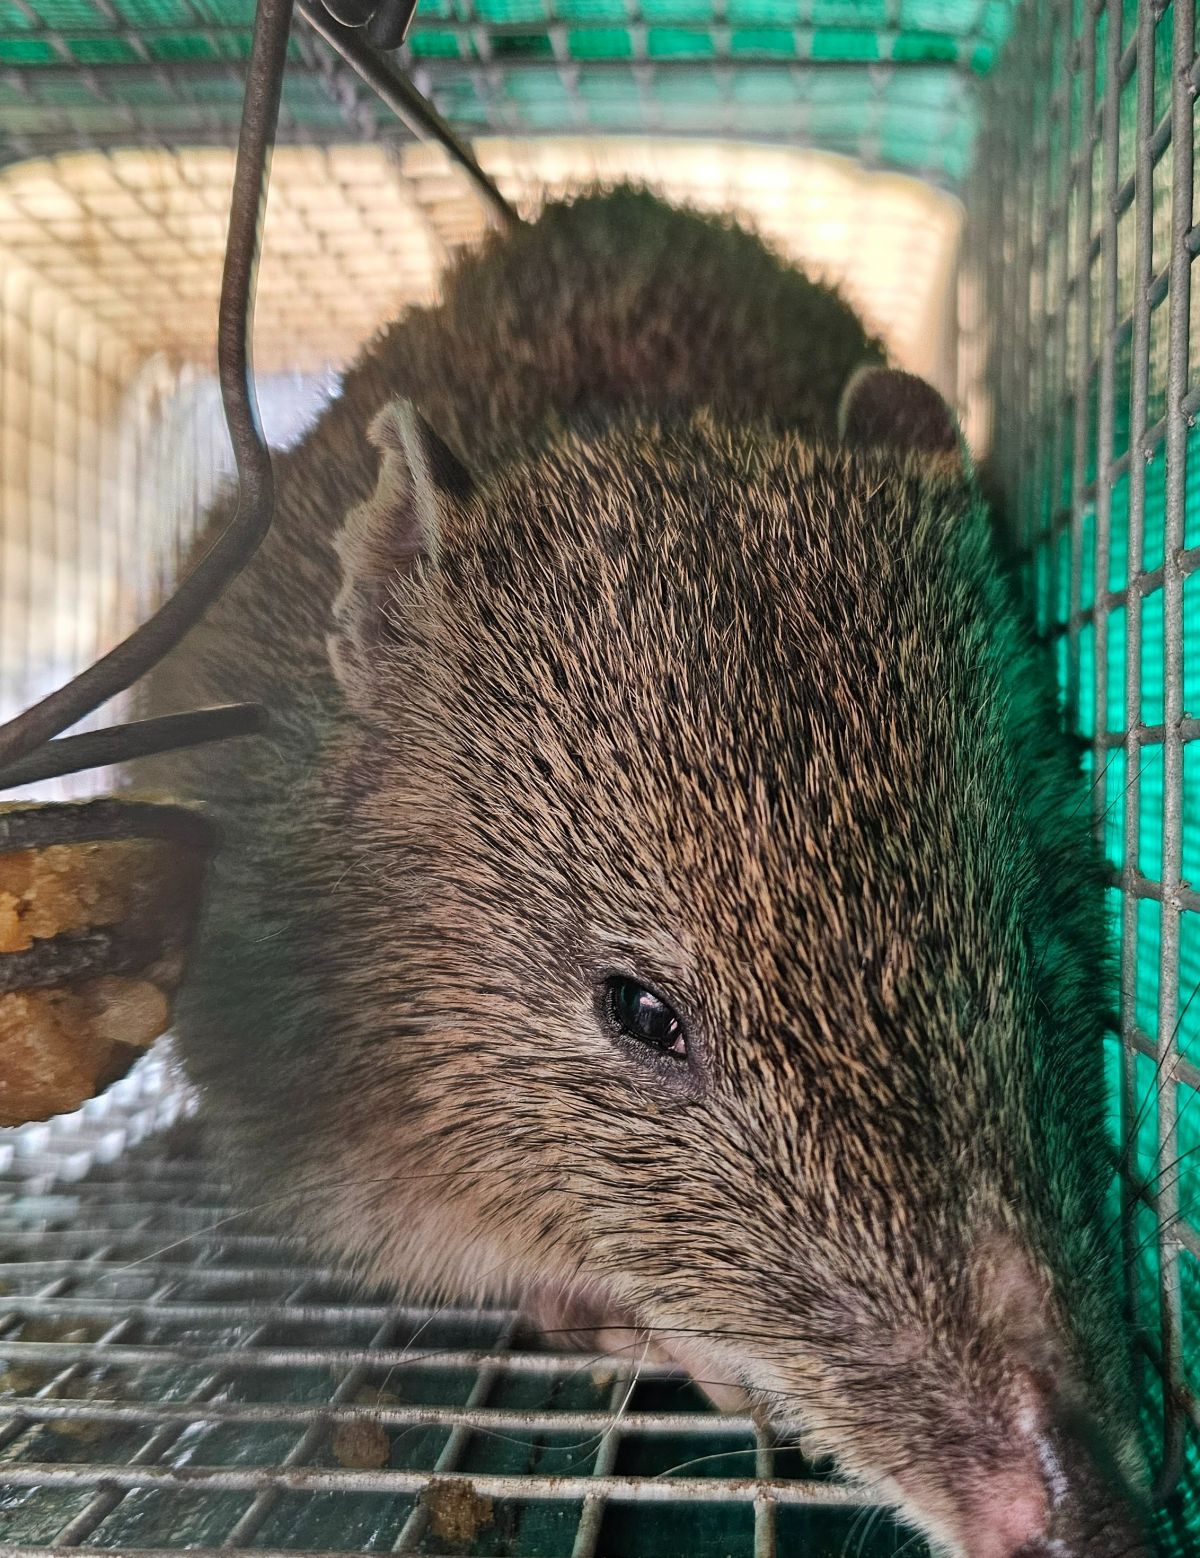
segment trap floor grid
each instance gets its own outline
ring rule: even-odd
[[[877,1558],[925,1549],[796,1451],[772,1446],[748,1416],[714,1414],[685,1381],[646,1361],[550,1350],[505,1309],[413,1305],[361,1291],[230,1206],[227,1193],[199,1155],[199,1128],[186,1117],[132,1146],[140,1130],[183,1113],[155,1077],[130,1088],[125,1117],[85,1119],[70,1131],[0,1132],[0,1542],[9,1558],[93,1548],[138,1552],[402,1552],[616,1558],[687,1552],[690,1558],[824,1558],[850,1551]]]

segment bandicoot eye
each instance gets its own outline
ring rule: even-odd
[[[688,1055],[687,1039],[682,1022],[670,1005],[653,991],[630,977],[614,976],[606,980],[603,987],[603,1007],[608,1018],[620,1035],[683,1061]]]

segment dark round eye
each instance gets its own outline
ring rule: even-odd
[[[610,1021],[623,1036],[680,1060],[686,1059],[688,1052],[687,1041],[682,1022],[669,1004],[647,987],[630,978],[615,975],[606,981],[604,987],[604,1005]]]

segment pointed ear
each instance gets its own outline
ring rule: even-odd
[[[378,478],[372,495],[349,512],[333,544],[342,565],[342,584],[333,606],[333,628],[328,641],[331,664],[349,699],[361,707],[370,706],[372,674],[389,631],[387,612],[390,593],[397,579],[436,564],[442,518],[448,507],[467,501],[473,489],[471,478],[451,451],[407,401],[395,400],[384,406],[369,426],[367,437],[379,454]]]
[[[966,458],[956,417],[942,396],[925,381],[905,372],[867,364],[852,375],[843,392],[838,419],[840,437],[850,448],[886,448],[899,454],[912,453],[961,473],[965,470]]]

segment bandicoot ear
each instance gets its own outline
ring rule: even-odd
[[[367,436],[380,455],[377,484],[370,497],[350,511],[333,543],[342,565],[342,585],[333,606],[333,630],[327,640],[332,667],[350,701],[361,707],[370,707],[373,673],[387,629],[388,598],[396,579],[436,564],[442,519],[448,506],[465,502],[474,488],[470,477],[453,453],[407,401],[395,400],[386,405],[371,422]]]
[[[838,419],[839,433],[844,443],[855,448],[885,448],[900,453],[915,453],[963,469],[965,460],[960,431],[954,413],[939,392],[914,374],[867,364],[852,375],[843,392]]]

